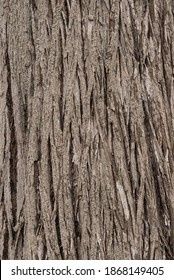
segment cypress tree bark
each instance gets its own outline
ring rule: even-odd
[[[1,0],[0,7],[0,127],[1,134],[0,152],[0,259],[174,259],[174,92],[173,88],[174,46],[174,6],[172,0],[18,0]]]

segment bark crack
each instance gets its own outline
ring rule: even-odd
[[[8,114],[8,119],[10,130],[10,164],[10,182],[11,196],[12,210],[13,218],[12,225],[15,226],[17,220],[16,216],[17,212],[17,197],[16,199],[17,193],[17,147],[16,132],[13,107],[13,102],[11,84],[11,72],[9,55],[7,50],[6,56],[7,74],[7,78],[8,86],[6,96],[6,103]]]

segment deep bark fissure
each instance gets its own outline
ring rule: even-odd
[[[8,227],[8,223],[7,218],[5,212],[4,214],[4,223],[5,227],[4,234],[4,244],[2,254],[2,259],[7,260],[8,260],[8,256],[9,250],[8,251],[9,243],[9,236]]]
[[[59,104],[59,109],[60,118],[59,120],[60,124],[60,128],[63,132],[64,124],[64,109],[66,108],[62,108],[65,106],[63,102],[64,100],[63,101],[64,84],[64,71],[63,54],[64,54],[63,49],[63,44],[61,30],[59,30],[59,46],[60,50],[59,59],[60,66],[59,69],[59,75],[60,89],[60,94],[58,102]]]
[[[14,117],[13,105],[13,101],[11,87],[11,76],[10,61],[8,51],[7,49],[6,59],[7,71],[7,78],[8,86],[6,96],[6,104],[8,111],[8,119],[10,130],[10,179],[10,183],[11,197],[12,209],[13,219],[12,223],[14,227],[16,223],[17,203],[17,197],[16,199],[17,193],[17,148],[16,131]],[[15,234],[14,231],[13,234]]]
[[[40,224],[41,218],[41,201],[39,187],[39,163],[38,161],[34,161],[34,186],[36,193],[36,207],[37,211],[36,220],[38,224]]]
[[[77,74],[78,83],[80,91],[79,97],[80,105],[80,113],[81,123],[83,123],[83,105],[81,91],[81,87],[80,78],[78,72],[78,66],[77,64],[77,69],[76,76]]]
[[[52,166],[52,160],[51,149],[51,145],[50,136],[49,136],[47,144],[48,152],[48,164],[47,162],[48,166],[49,179],[50,191],[50,201],[52,210],[53,212],[55,200],[55,196],[53,186],[53,181]]]
[[[59,216],[59,212],[58,210],[55,221],[57,236],[58,243],[60,251],[61,258],[62,260],[66,259],[64,257],[63,247],[61,238],[60,225]]]
[[[32,9],[33,11],[37,10],[36,0],[29,0],[31,1]]]

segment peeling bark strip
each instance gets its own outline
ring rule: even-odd
[[[1,133],[0,150],[0,259],[174,259],[174,80],[174,8],[172,0],[137,1],[133,0],[92,0],[88,1],[76,0],[35,0],[18,1],[5,0],[0,2],[0,80],[0,129]]]

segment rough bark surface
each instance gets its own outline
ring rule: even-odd
[[[0,234],[0,259],[174,259],[174,75],[174,5],[172,0],[11,0],[0,0],[0,7]]]

